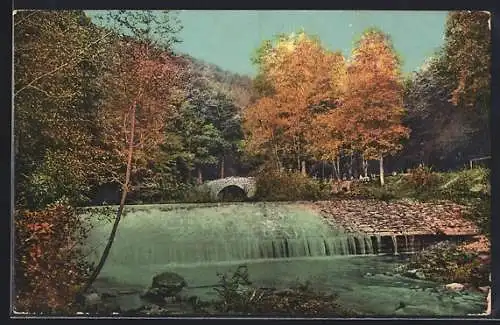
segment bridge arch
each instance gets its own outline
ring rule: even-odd
[[[219,190],[218,194],[217,192],[217,197],[219,201],[242,201],[248,198],[248,197],[247,193],[243,187],[239,185],[232,184],[226,186]]]
[[[254,177],[228,177],[226,178],[209,181],[203,184],[205,186],[209,189],[213,199],[218,200],[237,199],[241,200],[244,199],[251,198],[255,195],[256,189],[256,183]],[[233,198],[229,197],[233,196]]]

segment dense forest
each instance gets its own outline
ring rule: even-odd
[[[140,53],[145,39],[120,35],[121,29],[106,29],[95,24],[82,12],[25,12],[16,14],[15,43],[15,114],[16,190],[18,204],[29,207],[39,207],[65,196],[81,204],[117,201],[119,186],[115,174],[120,172],[120,157],[110,153],[117,140],[104,137],[112,128],[104,108],[116,109],[118,105],[126,106],[141,82],[149,82],[156,64],[171,70],[155,77],[164,80],[143,90],[149,105],[159,104],[157,114],[165,114],[159,147],[134,167],[131,200],[140,195],[140,201],[180,200],[186,188],[203,180],[236,175],[246,176],[267,163],[294,170],[304,168],[306,173],[321,177],[356,177],[367,172],[379,174],[378,159],[388,157],[383,167],[387,171],[403,171],[422,163],[440,170],[461,168],[471,157],[488,155],[490,146],[488,114],[489,96],[489,59],[490,45],[487,13],[454,13],[449,16],[444,46],[417,71],[403,79],[401,63],[388,35],[377,29],[369,30],[359,39],[350,59],[324,48],[319,40],[303,31],[264,42],[252,59],[260,71],[255,79],[231,73],[186,55],[172,52],[170,42],[177,42],[175,30],[180,24],[172,18],[163,43],[152,43],[150,53]],[[151,71],[141,66],[142,60],[151,64]],[[467,26],[468,35],[459,31]],[[372,83],[371,89],[362,87]]]
[[[18,11],[14,17],[14,96],[15,206],[29,218],[19,218],[20,223],[35,224],[46,236],[48,224],[32,221],[62,212],[52,207],[57,203],[77,207],[108,203],[120,204],[116,226],[125,203],[184,202],[190,190],[207,180],[226,177],[255,175],[263,171],[296,171],[308,176],[346,178],[404,170],[423,164],[438,170],[459,169],[473,156],[489,155],[490,61],[491,52],[489,14],[481,12],[451,12],[448,16],[443,47],[417,71],[404,77],[401,70],[401,59],[387,34],[375,27],[365,31],[358,39],[350,56],[346,58],[339,52],[325,48],[319,38],[301,31],[264,41],[252,58],[258,72],[255,78],[239,75],[173,50],[181,24],[171,12],[115,11],[103,15],[100,20],[88,17],[84,11]],[[47,301],[29,301],[24,304],[58,307],[67,297],[59,293]],[[24,284],[42,290],[35,280],[19,277]],[[32,256],[43,256],[39,246],[22,246],[18,249],[35,249]],[[65,289],[82,280],[76,278]],[[49,281],[59,281],[55,274]]]

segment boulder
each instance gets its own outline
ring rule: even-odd
[[[102,299],[100,294],[96,293],[92,293],[84,295],[84,300],[85,306],[89,307],[90,306],[94,306],[98,305],[102,303]]]
[[[427,279],[426,278],[424,273],[416,269],[411,269],[413,270],[409,270],[404,273],[404,276],[415,279],[423,280]]]
[[[187,285],[187,283],[183,277],[175,273],[171,272],[163,272],[153,277],[152,283],[151,287],[141,296],[144,298],[151,301],[164,303],[166,298],[176,297]]]
[[[146,305],[146,301],[145,301],[141,298],[139,294],[124,294],[113,298],[113,302],[119,307],[120,311],[125,312],[134,312],[143,309]]]
[[[445,285],[445,288],[451,291],[453,291],[458,292],[464,290],[465,285],[458,283],[450,283]]]

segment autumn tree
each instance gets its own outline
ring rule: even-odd
[[[348,91],[343,114],[346,119],[345,126],[352,130],[348,141],[353,149],[361,151],[364,160],[378,158],[380,166],[380,183],[384,186],[384,171],[383,162],[384,156],[392,155],[402,148],[401,140],[409,136],[409,130],[401,124],[404,115],[403,100],[403,86],[399,59],[395,52],[388,36],[375,28],[364,32],[353,51],[348,70]]]
[[[306,136],[308,143],[308,152],[317,160],[332,162],[332,165],[337,178],[341,178],[340,163],[340,157],[342,150],[346,145],[346,134],[345,121],[342,108],[346,92],[347,73],[345,60],[339,56],[337,60],[329,65],[330,71],[330,80],[324,94],[329,95],[328,100],[322,101],[311,111],[312,115],[312,119],[311,128],[307,131]]]
[[[265,151],[270,152],[276,161],[275,168],[282,168],[282,158],[288,159],[290,163],[295,160],[297,170],[301,170],[305,174],[305,160],[309,158],[312,153],[316,153],[318,145],[314,145],[316,134],[310,132],[315,115],[326,112],[338,103],[338,88],[333,80],[338,77],[336,73],[343,62],[342,54],[327,51],[321,45],[318,39],[309,36],[303,32],[296,34],[279,36],[275,43],[267,42],[257,51],[257,55],[254,61],[259,65],[261,80],[269,89],[266,94],[245,111],[245,125],[247,132],[247,146],[250,151],[261,153]]]
[[[104,78],[110,90],[100,110],[100,121],[106,131],[102,139],[108,152],[112,152],[118,164],[113,180],[121,185],[121,198],[111,233],[100,260],[83,291],[87,290],[99,274],[111,249],[131,185],[131,180],[139,173],[148,173],[148,166],[155,152],[165,140],[164,130],[169,116],[182,98],[178,85],[182,82],[183,69],[166,50],[177,40],[173,33],[179,29],[171,26],[169,12],[137,11],[112,11],[107,13],[107,26],[111,26],[115,32],[126,34],[117,39],[115,46],[108,55],[112,56],[115,61],[112,68]]]

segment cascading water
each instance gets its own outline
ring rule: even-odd
[[[394,255],[398,255],[399,254],[398,252],[398,248],[397,237],[394,235],[392,235],[391,238],[393,243]]]
[[[377,247],[377,252],[380,254],[382,250],[381,248],[382,246],[381,236],[380,235],[376,235]]]
[[[339,229],[333,229],[311,212],[283,205],[261,204],[258,210],[253,204],[251,211],[244,211],[250,207],[242,204],[237,210],[232,206],[216,206],[211,208],[175,209],[163,211],[158,208],[141,209],[129,208],[127,215],[121,223],[109,259],[125,264],[156,264],[231,261],[276,258],[303,257],[314,257],[338,255],[374,254],[372,239],[368,235],[347,233]],[[112,224],[99,226],[91,235],[90,240],[94,245],[103,247]]]
[[[454,315],[481,312],[483,298],[478,294],[468,294],[462,299],[435,290],[432,283],[404,277],[384,275],[387,271],[391,272],[399,263],[400,257],[370,255],[374,253],[403,253],[415,247],[414,240],[421,246],[422,239],[410,237],[398,247],[397,237],[355,234],[350,234],[326,224],[320,215],[295,204],[258,203],[258,204],[159,206],[126,207],[127,212],[118,229],[115,241],[105,265],[98,279],[101,287],[114,292],[115,288],[133,289],[140,292],[150,285],[152,277],[160,272],[171,271],[182,275],[189,285],[188,294],[197,296],[204,301],[213,300],[215,292],[212,287],[218,280],[217,273],[235,270],[237,265],[246,264],[253,284],[265,287],[288,288],[298,281],[311,283],[312,288],[337,294],[340,303],[370,315],[407,315],[411,316]],[[111,222],[98,223],[100,218],[90,212],[86,215],[95,226],[88,239],[89,248],[93,253],[90,260],[97,260],[105,246],[111,227]],[[402,302],[408,307],[400,308]]]

